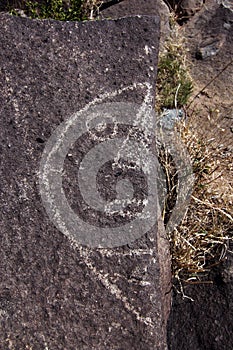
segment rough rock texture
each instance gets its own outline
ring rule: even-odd
[[[184,292],[187,297],[183,298],[175,292],[173,298],[173,303],[172,310],[170,315],[168,331],[168,342],[170,350],[184,349],[197,350],[203,350],[207,349],[218,350],[220,349],[225,350],[232,349],[233,345],[233,332],[232,328],[233,310],[233,262],[232,253],[228,253],[228,258],[225,263],[217,267],[208,275],[206,275],[206,281],[211,280],[213,283],[194,285],[185,285]],[[192,298],[193,301],[187,298]]]
[[[133,15],[147,15],[154,16],[152,15],[160,16],[161,24],[161,37],[160,42],[162,45],[164,41],[168,38],[170,33],[170,29],[169,20],[170,12],[168,7],[163,0],[124,0],[117,3],[100,12],[100,18],[116,18],[128,16]]]
[[[179,22],[185,22],[189,19],[196,13],[201,9],[205,2],[205,0],[180,0],[175,3],[174,4],[174,0],[167,0],[170,4],[174,10],[175,10],[179,17]]]
[[[166,321],[170,306],[170,266],[168,248],[162,225],[159,229],[156,225],[145,235],[136,241],[114,249],[97,249],[75,245],[52,224],[42,204],[39,192],[38,174],[41,155],[48,139],[56,127],[99,95],[112,92],[135,83],[150,83],[154,96],[159,38],[158,18],[152,17],[135,17],[112,21],[101,21],[86,23],[62,23],[51,20],[38,21],[1,14],[0,43],[0,99],[1,131],[0,145],[1,149],[1,207],[0,318],[1,326],[0,349],[100,350],[111,349],[133,349],[137,350],[166,349]],[[110,100],[142,103],[148,90],[137,86]],[[67,197],[72,197],[66,173],[64,175]],[[67,157],[66,162],[74,162]]]

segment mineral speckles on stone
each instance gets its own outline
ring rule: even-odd
[[[120,1],[102,10],[100,9],[99,18],[113,18],[111,19],[118,18],[128,16],[140,15],[155,16],[159,16],[161,23],[161,37],[160,44],[163,45],[164,41],[169,37],[170,31],[170,27],[169,23],[170,13],[169,9],[166,3],[162,0],[123,0],[125,1]]]
[[[142,104],[151,85],[150,96],[155,96],[155,91],[159,30],[159,19],[147,17],[126,18],[114,21],[100,21],[85,23],[62,23],[52,20],[38,21],[1,14],[0,41],[0,53],[1,73],[0,77],[1,121],[1,150],[2,154],[1,175],[1,256],[0,308],[1,318],[1,343],[3,348],[25,349],[30,347],[36,349],[62,350],[66,349],[97,350],[141,349],[166,349],[166,323],[169,306],[170,274],[169,256],[167,242],[160,243],[163,227],[159,230],[155,224],[148,233],[127,245],[113,249],[97,249],[84,247],[71,240],[56,228],[50,220],[42,204],[39,191],[39,179],[38,174],[42,155],[49,139],[58,125],[68,120],[89,103],[96,103],[99,97],[104,95],[107,102],[122,102]],[[83,149],[74,146],[68,152],[64,163],[63,188],[67,199],[77,213],[78,188],[74,185],[77,178],[77,157]],[[94,145],[93,129],[87,138],[82,139],[82,145]],[[91,215],[92,224],[97,226],[99,218]],[[96,134],[107,132],[108,128],[99,129]],[[148,103],[154,105],[152,98]],[[149,50],[145,52],[146,44]],[[113,134],[118,132],[116,127]]]

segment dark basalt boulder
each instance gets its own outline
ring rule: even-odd
[[[107,102],[118,102],[142,104],[150,86],[151,96],[155,97],[155,88],[159,35],[159,21],[157,17],[131,17],[118,20],[89,22],[83,23],[33,20],[0,14],[0,65],[1,167],[1,227],[0,296],[1,348],[24,349],[77,350],[133,349],[138,350],[166,349],[166,324],[170,306],[170,269],[169,250],[163,226],[157,222],[145,233],[136,239],[117,247],[98,248],[80,244],[57,228],[50,219],[41,198],[39,176],[41,157],[57,126],[68,122],[75,113],[92,101],[104,95]],[[80,154],[74,143],[64,161],[63,187],[69,203],[78,216],[77,202],[78,190],[71,182],[77,178],[74,153]],[[92,226],[99,230],[100,223],[95,215],[92,219]],[[79,146],[93,145],[85,137],[80,141]],[[122,127],[120,132],[125,132],[126,127]]]

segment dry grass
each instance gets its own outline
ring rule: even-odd
[[[233,172],[232,153],[209,141],[205,135],[201,138],[192,127],[193,113],[199,114],[198,108],[194,113],[190,108],[186,108],[191,91],[191,81],[186,60],[186,53],[184,47],[184,40],[172,17],[173,31],[171,39],[165,46],[164,52],[160,53],[160,59],[158,73],[158,98],[157,110],[160,111],[164,108],[175,108],[180,107],[184,108],[188,122],[182,122],[175,128],[189,153],[195,180],[190,202],[183,220],[169,235],[172,264],[173,276],[181,282],[181,288],[184,281],[191,283],[208,283],[212,281],[206,280],[207,272],[223,260],[228,249],[229,242],[233,237],[233,191],[232,176]],[[175,204],[179,182],[174,162],[169,152],[164,149],[160,152],[160,162],[165,172],[168,192],[163,213],[165,226],[169,219],[170,213]],[[180,93],[177,100],[177,88]],[[213,126],[218,133],[217,126]],[[182,89],[178,88],[183,83]]]
[[[103,1],[99,0],[84,0],[81,7],[83,15],[83,16],[90,20],[93,20],[98,14],[98,10],[101,5],[102,5]]]
[[[212,149],[212,145],[198,139],[188,125],[183,124],[178,126],[182,139],[187,148],[191,158],[195,179],[195,183],[188,210],[181,224],[170,234],[170,238],[172,258],[173,273],[175,277],[188,281],[199,280],[204,273],[224,259],[228,246],[229,241],[232,237],[233,220],[232,201],[232,191],[228,191],[228,183],[221,187],[218,186],[218,182],[222,180],[221,176],[226,172],[224,170],[227,165],[232,174],[232,163],[229,163],[229,158],[222,159],[222,155],[221,151]],[[222,168],[223,174],[221,172]]]
[[[157,81],[157,86],[156,109],[160,111],[165,108],[181,107],[187,104],[189,98],[192,92],[192,82],[191,77],[188,72],[185,51],[185,40],[180,34],[180,29],[177,25],[173,16],[171,14],[171,18],[170,22],[172,30],[170,39],[165,42],[163,49],[159,54],[159,59]]]

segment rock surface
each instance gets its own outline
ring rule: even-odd
[[[177,3],[179,15],[183,21],[188,19],[200,10],[204,4],[205,1],[203,0],[182,0]]]
[[[233,344],[233,332],[232,328],[233,308],[233,302],[232,298],[233,292],[233,273],[232,268],[233,264],[232,253],[228,253],[228,258],[225,263],[216,267],[206,277],[206,281],[212,281],[212,283],[206,283],[194,285],[185,285],[184,292],[187,298],[183,298],[178,293],[174,292],[172,310],[170,315],[168,331],[168,342],[170,350],[183,349],[198,350],[211,349],[216,350],[220,349],[227,350],[232,348]],[[229,248],[232,250],[232,246]]]
[[[159,16],[161,21],[161,37],[160,41],[161,45],[169,36],[170,32],[169,17],[170,19],[170,12],[168,7],[163,0],[123,0],[107,8],[100,12],[100,18],[117,18],[134,15],[140,15]]]
[[[47,141],[55,128],[95,98],[107,93],[110,101],[142,103],[148,91],[143,84],[150,84],[154,97],[159,39],[159,28],[158,19],[153,17],[135,17],[112,21],[100,21],[85,23],[62,23],[52,20],[38,21],[1,14],[0,43],[1,73],[0,77],[1,135],[0,143],[2,159],[1,168],[1,232],[0,295],[1,349],[20,349],[82,350],[129,349],[141,350],[166,349],[166,323],[170,306],[170,267],[168,246],[162,226],[155,225],[150,231],[135,241],[113,249],[90,248],[73,243],[52,224],[41,201],[38,174],[41,157]],[[75,205],[75,193],[66,172],[64,179],[67,197]],[[75,159],[69,154],[64,162],[72,172]],[[114,92],[125,88],[124,93],[114,96]],[[71,178],[77,176],[73,171]],[[99,222],[96,216],[93,222]]]

